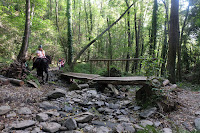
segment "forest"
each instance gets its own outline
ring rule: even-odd
[[[120,123],[122,118],[117,117],[116,109],[120,110],[124,117],[128,116],[129,121],[124,125],[118,125],[115,129],[119,133],[124,131],[131,132],[160,132],[162,127],[163,133],[177,132],[196,132],[200,131],[199,93],[200,88],[200,5],[200,0],[0,0],[0,93],[2,96],[0,99],[0,105],[9,104],[8,110],[5,114],[11,110],[12,106],[16,108],[20,106],[10,104],[16,98],[18,102],[28,106],[27,98],[28,96],[32,104],[44,100],[40,92],[44,94],[48,91],[59,93],[58,97],[67,96],[75,96],[67,103],[60,98],[57,102],[64,103],[65,113],[70,116],[76,117],[78,110],[84,113],[83,108],[87,105],[88,115],[93,118],[87,122],[94,124],[91,120],[97,118],[103,121],[104,117],[101,118],[100,112],[108,113],[105,117],[106,120],[119,119]],[[85,74],[98,75],[104,78],[115,77],[115,79],[127,79],[130,77],[136,77],[145,76],[149,82],[144,85],[142,79],[136,83],[136,87],[131,85],[121,86],[112,82],[105,86],[105,83],[96,85],[93,81],[89,82],[84,82],[76,80],[63,83],[57,76],[68,79],[71,72]],[[148,108],[147,103],[156,107],[149,110],[157,115],[150,117],[151,113],[145,118],[152,121],[159,120],[162,126],[155,127],[151,127],[153,124],[146,128],[139,128],[135,125],[138,121],[138,116],[135,123],[131,121],[130,113],[132,109],[129,105],[136,107],[135,102],[131,101],[126,104],[119,103],[120,99],[123,103],[123,98],[141,100],[142,104],[136,103],[144,109]],[[41,47],[46,53],[45,59],[49,63],[46,67],[44,61],[42,73],[34,63],[38,61],[36,57]],[[11,127],[5,125],[1,127],[2,123],[6,121],[1,113],[4,107],[0,106],[0,129],[8,131],[26,129],[17,125]],[[66,130],[71,130],[66,123],[73,121],[76,126],[72,130],[77,129],[80,131],[88,132],[87,128],[83,128],[77,123],[83,123],[76,120],[69,119],[60,125],[65,126]],[[108,92],[109,96],[104,93],[100,94],[95,90],[90,90],[91,86],[97,90],[103,86],[105,90],[110,89]],[[81,93],[87,96],[87,102],[94,102],[95,106],[84,103],[80,97],[79,93]],[[92,96],[97,94],[103,97],[112,97],[111,104],[108,99],[104,100],[96,98],[96,103]],[[43,71],[47,73],[46,80],[48,84],[42,84],[37,76],[42,76],[43,81]],[[10,85],[6,86],[9,82],[22,86],[19,90],[23,96],[14,91],[16,87]],[[109,129],[93,127],[92,132],[103,132],[110,131],[110,126]],[[48,132],[60,132],[61,128],[55,130],[47,129],[48,126],[41,124],[44,130]],[[28,86],[23,87],[24,83],[33,85],[36,89],[30,90]],[[63,86],[70,89],[65,92],[62,90],[54,90]],[[47,96],[47,100],[55,99],[53,94]],[[62,58],[65,64],[59,67],[59,62]],[[50,109],[63,110],[54,106]],[[107,104],[112,111],[104,108]],[[134,126],[130,126],[128,122],[134,123]],[[132,90],[136,90],[133,94],[137,96],[132,96]],[[43,102],[39,107],[44,108]],[[157,98],[149,96],[155,94]],[[84,88],[88,89],[86,95]],[[25,125],[26,122],[17,124]],[[102,127],[107,127],[105,122]],[[152,103],[148,103],[149,97]],[[31,93],[23,90],[28,89]],[[101,106],[100,100],[104,102]],[[77,92],[77,88],[82,91]],[[10,92],[4,92],[5,89]],[[141,111],[139,108],[135,111]],[[96,115],[90,115],[91,112]],[[41,122],[45,120],[36,120]],[[147,90],[151,87],[151,91]],[[184,113],[181,115],[182,109]],[[70,113],[69,108],[72,109]],[[178,113],[174,112],[175,109]]]
[[[168,0],[150,1],[140,0],[136,1],[124,0],[115,0],[117,1],[107,0],[98,1],[92,0],[73,0],[69,1],[63,0],[34,0],[29,2],[29,7],[27,7],[29,12],[29,25],[27,45],[24,56],[28,58],[35,55],[38,45],[42,45],[47,54],[52,56],[55,64],[59,58],[65,58],[68,64],[75,64],[79,62],[75,70],[80,71],[81,67],[88,69],[89,60],[94,59],[128,59],[141,58],[141,60],[123,61],[112,61],[111,65],[126,73],[131,73],[135,75],[142,75],[146,74],[169,77],[170,81],[174,82],[184,80],[199,82],[199,72],[198,68],[199,62],[199,32],[200,22],[199,18],[200,12],[199,6],[200,2],[197,0],[181,0],[174,3]],[[17,58],[25,35],[26,11],[26,2],[21,0],[2,0],[0,9],[1,17],[1,26],[0,30],[1,36],[0,47],[1,55],[1,62],[9,62]],[[101,71],[99,68],[105,67],[106,62],[94,62],[97,72]],[[149,64],[152,58],[157,58]],[[151,72],[146,72],[147,70],[151,70]]]
[[[147,73],[146,70],[153,69],[150,75],[155,75],[168,77],[174,82],[184,79],[192,81],[196,80],[199,81],[199,72],[198,68],[199,62],[199,28],[200,24],[199,15],[199,0],[180,0],[179,3],[174,3],[174,11],[171,6],[172,4],[169,0],[151,1],[142,0],[138,1],[123,0],[115,1],[103,0],[105,1],[85,0],[74,0],[70,1],[60,0],[35,0],[29,2],[29,33],[27,48],[25,49],[26,57],[35,55],[38,45],[42,45],[48,55],[52,56],[55,62],[60,58],[64,58],[69,64],[79,62],[79,65],[87,67],[90,59],[123,59],[146,58],[149,60],[126,61],[118,62],[113,62],[111,66],[115,66],[123,72],[132,73],[141,75]],[[26,2],[18,0],[3,0],[1,3],[1,49],[1,61],[3,62],[12,60],[17,58],[22,44],[26,20]],[[101,68],[106,63],[102,62],[95,62],[97,68]],[[152,66],[145,66],[151,58],[157,58],[152,62]],[[172,26],[177,23],[179,26]],[[173,74],[177,75],[170,76]]]

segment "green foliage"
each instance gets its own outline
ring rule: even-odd
[[[179,88],[182,88],[188,90],[196,91],[200,91],[200,85],[199,84],[195,84],[187,82],[178,82],[177,84]]]
[[[161,58],[157,59],[153,59],[153,57],[149,56],[148,57],[146,56],[142,57],[146,59],[142,61],[142,67],[144,71],[144,75],[148,77],[153,76],[157,76],[159,72],[160,68],[159,61],[159,59],[161,63],[162,61],[162,59]]]
[[[145,129],[137,131],[137,133],[162,133],[162,131],[153,126],[147,125],[146,127],[142,127]]]
[[[90,74],[90,64],[88,63],[78,63],[74,68],[74,72],[83,73]]]
[[[40,84],[38,80],[38,78],[31,74],[28,74],[25,80],[25,82],[29,81],[30,80],[34,81],[39,87],[40,85]]]

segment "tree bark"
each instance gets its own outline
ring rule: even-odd
[[[86,49],[87,51],[87,48],[91,46],[95,41],[96,43],[96,39],[97,40],[106,32],[116,24],[127,12],[134,4],[135,3],[131,4],[125,12],[113,23],[106,29],[94,39],[85,46],[77,55],[74,59],[73,64],[72,64],[73,66],[76,62],[85,51]]]
[[[138,58],[139,56],[139,34],[138,30],[139,26],[141,25],[141,21],[138,25],[138,28],[137,27],[137,13],[135,10],[135,15],[134,19],[135,23],[135,39],[136,43],[135,54],[134,58]],[[136,61],[138,60],[134,61],[134,68],[132,69],[132,73],[135,71],[136,72],[138,65],[138,61]]]
[[[108,30],[109,44],[108,52],[109,56],[109,59],[112,59],[112,40],[110,30]],[[110,21],[109,23],[109,18],[107,18],[107,22],[108,28],[110,24],[109,25]],[[111,64],[112,66],[112,62],[111,60]]]
[[[23,39],[21,48],[18,57],[17,55],[17,59],[18,61],[26,57],[27,52],[28,48],[29,38],[30,24],[30,0],[26,0],[26,18],[25,27]]]
[[[177,46],[179,43],[179,0],[172,0],[171,3],[171,12],[170,21],[169,38],[169,42],[168,59],[167,66],[169,74],[168,77],[170,81],[170,82],[175,83],[176,83],[175,65],[176,64],[175,59],[176,61],[176,50]]]
[[[72,47],[73,49],[72,42],[72,20],[71,15],[72,17],[71,13],[72,15],[71,10],[71,0],[67,0],[67,10],[68,24],[68,34],[67,32],[68,39],[67,44],[68,42],[68,65],[70,66],[72,62],[73,51]]]
[[[154,53],[156,46],[156,41],[157,27],[157,13],[158,7],[157,0],[154,0],[153,12],[152,21],[151,33],[150,40],[150,56],[151,54],[154,58],[155,55],[155,51]]]
[[[162,64],[161,65],[161,75],[164,75],[165,71],[166,57],[167,53],[168,41],[167,43],[168,38],[167,34],[168,36],[168,3],[169,5],[168,0],[164,1],[166,0],[163,0],[163,3],[165,7],[165,11],[166,15],[165,13],[165,18],[164,33],[164,45],[162,46],[162,50],[161,57],[163,60]]]
[[[127,14],[127,22],[128,30],[127,28],[128,40],[128,48],[127,55],[126,59],[130,59],[130,55],[131,45],[131,38],[130,25],[130,11],[128,11]],[[129,70],[129,65],[130,67],[129,62],[130,61],[126,61],[126,72],[130,71]],[[126,2],[127,7],[129,7],[129,4],[127,0],[125,0]]]

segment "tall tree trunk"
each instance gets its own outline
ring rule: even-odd
[[[139,56],[139,34],[138,30],[139,26],[140,28],[141,22],[138,24],[138,29],[137,26],[137,13],[135,10],[135,15],[134,19],[135,23],[135,39],[136,43],[135,54],[134,58],[138,58]],[[138,61],[136,61],[138,60],[134,61],[134,68],[132,70],[132,74],[135,70],[136,73],[138,65]]]
[[[130,59],[130,55],[131,45],[131,37],[130,24],[130,11],[128,11],[127,14],[127,22],[128,30],[127,28],[128,40],[128,48],[127,55],[126,59]],[[128,60],[126,62],[126,72],[130,71],[129,70],[129,65],[130,67],[129,63],[130,64]],[[128,8],[129,6],[128,0],[126,0],[126,4]]]
[[[162,50],[161,57],[163,60],[162,64],[161,65],[161,75],[164,75],[165,71],[166,67],[165,69],[166,60],[167,50],[168,44],[167,39],[168,41],[168,7],[169,3],[168,0],[164,1],[166,0],[163,0],[163,2],[165,7],[165,11],[166,15],[165,13],[165,18],[164,33],[164,45],[162,46]]]
[[[109,56],[109,59],[112,59],[112,42],[110,30],[108,30],[109,44],[108,52]],[[110,24],[109,19],[108,17],[107,20],[107,22],[108,28]],[[112,66],[112,61],[111,64]]]
[[[176,50],[177,46],[179,43],[179,0],[172,0],[171,3],[171,12],[170,21],[169,38],[169,42],[168,59],[167,66],[169,74],[168,77],[171,82],[174,83],[176,82],[175,65],[176,64],[175,59],[176,61]]]
[[[68,46],[68,65],[71,65],[72,61],[73,52],[72,39],[72,20],[71,15],[72,17],[71,8],[71,0],[67,0],[67,11],[68,25],[68,35],[67,33],[68,37],[68,42],[67,40]]]
[[[21,48],[18,57],[17,55],[17,60],[20,60],[26,57],[27,52],[28,48],[29,38],[30,24],[30,0],[26,0],[26,18],[25,27],[23,39]]]
[[[181,48],[182,50],[181,46],[182,48],[181,44],[182,46],[183,34],[186,24],[187,18],[188,18],[189,10],[189,3],[187,9],[184,22],[182,28],[180,36],[180,41],[179,45],[177,49],[178,58],[177,67],[177,75],[178,81],[182,81],[181,68],[182,70],[181,65],[182,67],[181,62]],[[189,0],[188,1],[190,4]]]
[[[94,39],[90,42],[84,47],[83,48],[77,55],[74,59],[73,64],[71,65],[75,65],[76,62],[85,51],[85,49],[86,51],[88,47],[89,48],[95,41],[96,43],[96,39],[97,40],[106,32],[116,24],[127,12],[134,4],[135,3],[131,4],[123,14],[114,22],[106,29]]]
[[[86,18],[85,17],[86,21],[86,31],[88,31],[88,37],[89,35],[88,40],[91,41],[91,35],[93,27],[92,18],[91,4],[90,0],[89,1],[89,5],[90,13],[88,18],[88,14],[86,5],[86,1],[84,0],[84,7]],[[87,61],[88,60],[90,59],[90,49],[88,49]],[[90,22],[89,20],[90,18]]]
[[[151,54],[154,58],[155,55],[155,51],[154,53],[156,46],[156,41],[157,27],[157,13],[158,7],[157,0],[154,0],[153,12],[152,19],[151,35],[150,40],[150,56]]]

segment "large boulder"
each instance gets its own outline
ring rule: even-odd
[[[65,97],[66,91],[65,91],[62,89],[56,88],[55,90],[48,93],[47,96],[48,99],[56,99],[61,97]]]

